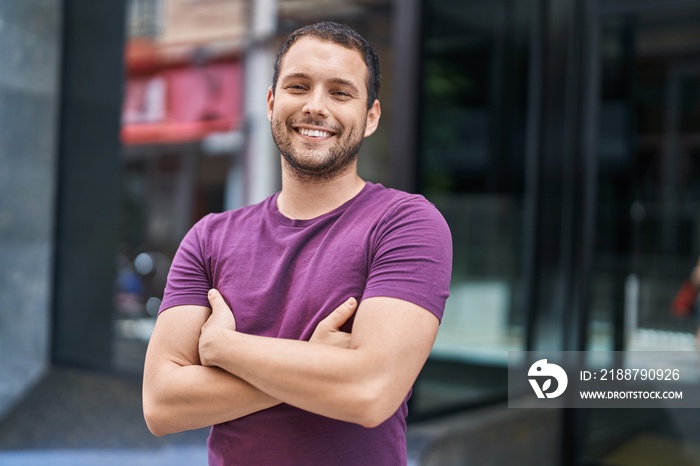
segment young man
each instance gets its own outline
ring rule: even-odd
[[[406,463],[405,422],[409,392],[432,346],[448,294],[452,253],[449,229],[438,211],[425,199],[363,181],[357,174],[357,157],[362,139],[374,133],[380,118],[378,59],[369,44],[350,28],[334,23],[319,23],[293,32],[280,50],[266,103],[273,136],[282,156],[282,191],[257,205],[205,217],[185,236],[172,265],[161,310],[146,355],[143,401],[147,426],[157,435],[213,425],[208,443],[210,465],[401,465]]]

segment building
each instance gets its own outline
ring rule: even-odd
[[[694,321],[671,312],[673,297],[700,257],[700,32],[700,0],[521,0],[287,1],[246,3],[264,19],[250,23],[243,42],[217,55],[222,62],[240,60],[245,86],[257,84],[247,74],[264,68],[279,39],[300,24],[318,19],[338,19],[350,23],[377,45],[383,64],[383,128],[363,147],[362,171],[367,178],[426,195],[445,214],[454,235],[455,261],[452,293],[434,352],[416,385],[411,409],[412,432],[422,443],[425,464],[451,464],[465,457],[476,464],[509,464],[507,458],[519,457],[521,464],[644,464],[634,458],[667,455],[659,464],[698,464],[700,445],[692,409],[581,409],[521,410],[508,408],[508,351],[589,351],[613,357],[620,351],[673,351],[695,355]],[[86,2],[66,0],[60,6],[26,0],[23,7],[0,7],[0,41],[9,44],[7,64],[0,68],[0,128],[0,252],[0,412],[33,383],[49,362],[130,370],[129,353],[138,356],[147,310],[135,309],[133,318],[121,319],[114,307],[115,260],[123,231],[172,232],[170,221],[181,231],[201,212],[252,201],[276,179],[246,156],[250,146],[263,153],[268,145],[258,133],[252,104],[244,101],[240,139],[197,139],[123,148],[121,141],[123,55],[125,6],[120,1]],[[167,215],[160,224],[119,229],[125,187],[132,188],[137,209],[147,187],[160,186],[160,195],[151,198],[153,212],[167,212],[171,206],[189,205],[183,218]],[[124,262],[149,280],[172,244],[157,253],[137,237]],[[174,58],[166,67],[183,65]]]

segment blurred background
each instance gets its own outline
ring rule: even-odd
[[[264,104],[276,50],[289,31],[320,19],[350,24],[376,47],[382,64],[382,123],[361,149],[360,172],[365,179],[427,196],[441,211],[451,226],[454,242],[454,272],[450,299],[435,347],[414,388],[409,421],[409,457],[415,465],[700,465],[700,416],[696,409],[584,410],[508,409],[507,351],[542,350],[593,351],[680,351],[695,356],[697,315],[672,304],[700,255],[700,0],[100,0],[12,0],[0,5],[0,465],[161,464],[206,465],[206,429],[158,439],[149,434],[141,417],[140,380],[144,355],[172,257],[184,233],[203,215],[256,202],[279,189],[279,158],[269,133]]]

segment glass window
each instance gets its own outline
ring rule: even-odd
[[[697,30],[700,8],[697,3],[683,8],[663,8],[604,18],[602,25],[602,89],[599,117],[598,180],[598,220],[590,349],[665,350],[694,350],[695,311],[689,307],[673,309],[674,299],[682,284],[688,280],[700,254],[700,59],[700,35]]]
[[[619,13],[600,17],[600,35],[601,93],[598,97],[597,200],[596,238],[588,350],[686,351],[693,362],[696,354],[697,301],[690,296],[683,305],[677,301],[678,293],[688,281],[700,255],[700,31],[700,2],[695,1]],[[591,464],[698,464],[700,448],[695,421],[695,410],[667,409],[625,410],[624,416],[615,410],[585,410],[583,457]]]
[[[522,301],[522,272],[525,140],[531,2],[491,1],[429,1],[424,2],[421,108],[419,131],[418,181],[421,192],[439,208],[450,225],[454,243],[454,263],[451,293],[431,358],[416,385],[413,410],[426,412],[464,403],[482,402],[487,398],[502,397],[506,390],[507,351],[524,349],[524,310]]]

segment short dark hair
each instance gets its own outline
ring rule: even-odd
[[[378,95],[380,84],[380,75],[379,60],[372,46],[359,34],[348,26],[334,22],[324,21],[303,27],[291,33],[279,49],[274,66],[272,89],[274,94],[278,79],[281,63],[288,51],[295,42],[304,37],[311,37],[330,42],[358,52],[362,57],[368,71],[366,86],[368,95],[367,109],[371,107]]]

